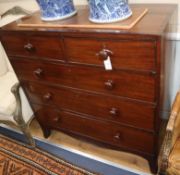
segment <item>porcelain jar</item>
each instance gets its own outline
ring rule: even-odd
[[[77,11],[75,9],[73,2],[73,0],[36,0],[40,8],[41,12],[41,19],[45,21],[51,21],[55,20],[64,19],[73,16]]]
[[[89,20],[96,23],[108,23],[115,22],[126,19],[132,15],[132,12],[128,4],[127,0],[88,0],[89,6],[90,11]]]

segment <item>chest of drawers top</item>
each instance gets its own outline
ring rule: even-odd
[[[156,36],[162,35],[166,26],[169,21],[175,22],[177,13],[177,5],[173,4],[131,4],[130,6],[133,8],[141,8],[148,9],[148,13],[132,28],[130,30],[126,30],[106,29],[105,27],[101,29],[96,29],[95,27],[90,29],[85,29],[76,27],[76,28],[52,28],[40,27],[31,27],[33,28],[29,27],[28,28],[24,27],[18,27],[19,20],[3,27],[2,28],[3,31],[24,31],[45,32],[47,31],[53,33],[57,33],[61,32],[66,33],[73,32],[88,33],[105,34],[107,37],[107,34],[140,34]],[[79,12],[82,8],[85,16],[88,16],[89,11],[87,6],[76,6]],[[74,24],[78,23],[83,24],[83,21],[79,22],[79,20],[83,20],[77,15],[76,16],[70,19],[70,20],[74,20],[73,22]],[[36,14],[32,16],[34,17],[31,19],[32,24],[36,24],[37,19],[35,17],[39,18],[39,13]],[[25,19],[20,20],[20,22],[25,21],[26,21],[26,17]],[[54,24],[59,23],[59,21],[51,23]],[[171,18],[173,14],[174,19],[171,19]],[[82,19],[85,20],[89,20],[87,19]],[[127,36],[124,37],[127,38]]]

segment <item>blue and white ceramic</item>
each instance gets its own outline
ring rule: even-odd
[[[88,0],[89,4],[90,12],[89,20],[96,23],[109,23],[118,21],[123,20],[131,16],[132,14],[132,12],[128,4],[127,0]]]
[[[73,2],[73,0],[37,0],[38,5],[39,4],[41,11],[41,19],[45,21],[51,21],[55,20],[64,19],[73,16],[77,11],[75,9]]]

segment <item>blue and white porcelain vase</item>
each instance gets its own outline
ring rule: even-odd
[[[115,22],[126,19],[132,15],[132,12],[128,4],[127,0],[88,0],[90,11],[90,13],[89,20],[96,23],[108,23]]]
[[[38,5],[40,6],[41,14],[41,19],[45,21],[51,21],[55,20],[64,19],[73,16],[77,11],[75,9],[73,2],[73,0],[37,0]]]

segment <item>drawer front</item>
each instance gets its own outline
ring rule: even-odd
[[[60,38],[56,37],[48,36],[24,36],[14,35],[10,35],[8,36],[2,37],[2,42],[5,48],[7,53],[10,57],[11,55],[15,56],[36,57],[42,58],[59,60],[63,60],[63,55],[61,46],[61,42]]]
[[[153,141],[154,139],[152,134],[141,131],[134,129],[129,128],[120,126],[116,124],[112,124],[108,122],[104,122],[86,118],[69,112],[53,110],[54,109],[47,109],[47,107],[41,108],[39,105],[39,110],[35,113],[38,118],[39,121],[49,128],[52,128],[59,129],[74,133],[81,135],[107,143],[117,146],[139,151],[151,154],[153,153]],[[37,105],[35,108],[38,109]]]
[[[52,84],[56,84],[68,86],[87,90],[92,91],[96,91],[102,93],[108,93],[108,94],[121,96],[152,102],[156,101],[155,92],[155,76],[148,74],[137,73],[117,70],[111,71],[106,71],[103,69],[94,67],[88,67],[68,65],[58,64],[60,65],[36,61],[31,61],[29,60],[25,61],[21,59],[15,59],[17,60],[12,59],[11,62],[19,78],[24,80],[39,81],[48,83]]]
[[[126,69],[149,70],[155,70],[156,66],[155,57],[155,42],[153,41],[115,41],[100,40],[94,39],[72,38],[65,38],[64,43],[65,41],[65,48],[67,56],[67,58],[70,62],[74,62],[88,64],[99,65],[104,66],[103,64],[103,60],[105,59],[107,55],[109,55],[111,59],[112,65],[114,68]]]
[[[45,104],[58,107],[58,108],[76,112],[77,113],[82,113],[87,115],[91,118],[97,118],[95,119],[105,120],[113,122],[117,122],[123,124],[146,130],[154,131],[154,123],[155,107],[151,105],[138,102],[134,102],[132,101],[110,96],[98,95],[90,93],[86,93],[78,90],[74,90],[69,88],[59,87],[46,86],[44,85],[26,82],[22,82],[23,87],[24,87],[31,102],[38,104]]]

